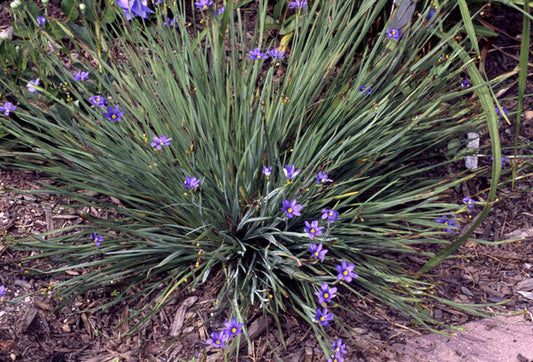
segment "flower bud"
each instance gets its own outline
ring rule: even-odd
[[[79,5],[79,8],[82,13],[84,13],[86,9],[86,5],[82,3],[82,4]]]
[[[14,10],[20,6],[21,4],[20,0],[17,0],[13,1],[10,5],[10,7]]]
[[[43,7],[44,5],[46,7],[48,5],[49,1],[50,0],[42,0]]]

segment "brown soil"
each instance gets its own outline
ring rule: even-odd
[[[39,193],[21,194],[9,191],[13,189],[36,190],[40,189],[41,174],[0,169],[0,242],[0,285],[6,285],[5,301],[33,293],[14,304],[3,303],[0,307],[0,361],[159,361],[202,360],[209,331],[220,328],[221,320],[214,319],[203,326],[210,319],[215,300],[215,281],[189,295],[175,300],[161,310],[142,331],[132,336],[124,335],[131,323],[123,323],[133,306],[120,305],[98,312],[80,312],[92,306],[112,299],[112,295],[87,295],[55,311],[60,302],[53,294],[53,287],[46,279],[28,272],[39,268],[35,262],[25,261],[19,264],[16,260],[30,255],[8,249],[5,242],[8,238],[20,238],[33,233],[42,233],[82,222],[75,213],[60,205],[54,196]],[[507,301],[503,306],[495,306],[490,309],[496,313],[524,312],[520,318],[532,321],[533,303],[533,187],[531,160],[528,167],[521,171],[515,189],[506,183],[499,191],[499,201],[474,235],[476,239],[488,240],[493,243],[483,244],[470,241],[459,250],[456,258],[445,261],[434,270],[437,294],[462,303],[495,303]],[[442,357],[423,340],[413,338],[426,333],[405,317],[367,301],[355,300],[359,313],[342,316],[352,327],[339,335],[347,345],[349,352],[346,361],[444,361],[477,360],[475,351],[466,352],[465,338],[448,341],[433,340],[427,343],[455,345],[460,354]],[[285,348],[279,339],[271,321],[257,317],[250,327],[252,346],[243,345],[238,361],[267,361],[279,359],[285,361],[324,361],[324,354],[307,325],[291,313],[281,317],[284,328]],[[522,17],[518,14],[503,7],[484,18],[502,35],[483,43],[487,52],[484,61],[491,77],[510,71],[516,66]],[[520,155],[532,155],[533,119],[533,99],[529,98],[526,104],[520,135],[522,143],[530,146],[518,149]],[[476,318],[454,310],[442,307],[433,307],[430,311],[435,319],[458,326]],[[458,200],[467,195],[482,200],[487,196],[488,180],[478,179],[454,191]],[[514,124],[501,123],[501,135],[507,162],[510,163],[514,138]],[[516,109],[516,76],[507,81],[508,88],[500,97],[502,104],[511,111]],[[512,352],[518,361],[533,360],[532,352],[521,348]],[[221,356],[210,352],[206,356],[207,361],[223,360]],[[407,260],[415,269],[424,262],[415,258]],[[0,11],[0,20],[5,27],[6,3]],[[88,207],[85,212],[100,215],[106,211]],[[496,243],[507,238],[521,238],[520,242]],[[526,94],[533,94],[533,82],[529,80]],[[509,165],[504,171],[503,179],[509,178],[511,171]],[[51,1],[52,11],[60,12],[55,1]],[[523,328],[532,335],[531,323]],[[476,348],[476,343],[466,343],[469,347]],[[472,212],[473,216],[481,210],[477,207]],[[518,335],[522,330],[507,333]],[[484,344],[491,337],[484,336]],[[496,339],[492,344],[503,343]],[[527,161],[520,161],[524,168]],[[268,325],[271,333],[265,333]],[[480,344],[477,349],[487,348]]]

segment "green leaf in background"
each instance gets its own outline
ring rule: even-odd
[[[61,3],[61,8],[68,20],[69,21],[75,21],[79,16],[79,12],[77,8],[77,1],[75,0],[62,0]]]

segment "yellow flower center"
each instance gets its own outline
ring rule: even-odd
[[[257,59],[261,59],[261,55],[260,57],[259,53],[256,57]]]
[[[320,321],[324,321],[324,317],[322,315],[320,318]]]
[[[320,255],[318,254],[320,253],[316,252],[315,251],[314,256],[318,257]]]
[[[114,119],[118,118],[117,117],[116,114],[112,114],[111,118]]]
[[[287,211],[288,213],[292,213],[293,211],[293,209],[292,208],[288,208]]]
[[[330,295],[326,292],[325,294],[324,292],[324,298],[328,298],[329,296]]]
[[[311,228],[310,231],[310,233],[313,233],[311,234],[315,233],[315,229],[313,228]]]
[[[348,275],[348,271],[344,270],[346,271],[343,271],[343,275],[346,275],[344,276]]]
[[[232,333],[236,333],[237,331],[238,330],[234,327],[231,329]]]
[[[216,344],[220,344],[221,342],[218,340],[215,341]]]

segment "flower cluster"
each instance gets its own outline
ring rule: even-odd
[[[224,323],[226,328],[219,332],[211,332],[211,338],[207,339],[205,343],[212,347],[226,349],[226,344],[229,338],[232,338],[242,333],[243,324],[239,322],[234,318],[229,321]]]
[[[150,9],[147,5],[147,0],[116,0],[117,4],[122,8],[127,20],[131,20],[134,16],[138,16],[144,19],[148,18],[148,13],[154,13],[154,11]]]
[[[296,0],[294,1],[290,1],[289,4],[289,9],[294,10],[298,10],[302,9],[307,8],[307,0]]]
[[[262,52],[260,48],[254,48],[253,50],[248,52],[248,58],[252,60],[265,60],[269,58],[270,57],[274,60],[279,60],[284,59],[285,53],[284,51],[278,51],[280,50],[274,48],[272,49],[267,50],[267,52]]]
[[[87,71],[78,71],[73,74],[75,82],[76,81],[84,81],[88,79],[89,77],[89,72]]]
[[[215,2],[212,0],[198,0],[198,1],[194,3],[195,7],[201,10],[206,10]]]

